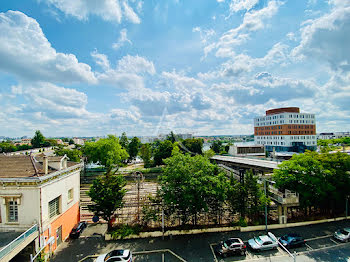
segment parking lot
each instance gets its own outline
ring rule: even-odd
[[[195,235],[191,235],[173,236],[172,239],[168,238],[152,238],[111,241],[105,241],[102,236],[104,230],[99,226],[90,225],[81,237],[75,240],[69,240],[61,244],[51,261],[56,262],[80,261],[88,256],[106,253],[114,249],[130,249],[133,253],[134,261],[138,262],[149,261],[192,261],[197,262],[206,261],[210,262],[259,261],[293,262],[293,259],[288,254],[279,247],[276,251],[264,251],[257,253],[248,250],[247,256],[232,256],[224,259],[216,256],[213,252],[215,245],[221,241],[233,237],[238,237],[245,241],[255,236],[264,234],[264,231],[246,232],[235,231],[220,233],[210,233]],[[300,234],[307,242],[305,246],[300,248],[296,248],[297,257],[296,262],[311,262],[322,261],[333,262],[337,261],[346,262],[350,262],[350,243],[341,243],[331,238],[334,231],[341,228],[350,226],[350,221],[339,221],[327,223],[300,227],[279,229],[270,231],[278,237],[291,232]],[[88,259],[84,261],[93,261],[93,259]],[[295,252],[292,248],[291,253]]]
[[[343,247],[350,248],[350,243],[345,242],[341,242],[333,238],[331,233],[330,235],[326,235],[309,238],[305,239],[306,241],[305,246],[296,248],[289,249],[290,253],[294,255],[298,258],[302,255],[310,254],[324,250],[324,251],[328,250],[329,252],[333,248]],[[284,250],[279,246],[277,250],[273,250],[257,252],[247,248],[246,255],[242,256],[240,255],[232,256],[225,258],[219,256],[214,252],[215,246],[219,243],[211,243],[209,245],[213,255],[215,262],[238,261],[262,261],[275,259],[277,260],[284,257],[290,257],[290,261],[293,261],[291,256]],[[242,241],[247,244],[248,239]],[[297,260],[301,262],[301,259]]]

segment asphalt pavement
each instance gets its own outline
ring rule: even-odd
[[[51,261],[58,262],[78,261],[90,255],[102,254],[114,249],[130,249],[134,254],[134,261],[138,262],[145,261],[208,261],[212,262],[257,261],[272,261],[291,262],[295,260],[279,247],[276,251],[264,251],[259,253],[248,251],[246,256],[233,256],[224,259],[216,256],[213,251],[216,244],[222,240],[232,237],[238,237],[245,241],[257,235],[265,234],[264,231],[243,232],[235,231],[220,233],[209,233],[193,235],[173,236],[172,239],[168,237],[163,240],[160,238],[155,238],[109,241],[104,241],[103,234],[106,225],[90,225],[79,239],[66,241],[60,245]],[[295,249],[297,262],[323,261],[328,262],[350,262],[350,243],[341,243],[331,238],[334,231],[340,228],[350,226],[350,221],[339,221],[307,226],[272,230],[270,231],[278,237],[291,232],[299,234],[307,240],[307,246]],[[295,250],[290,250],[293,255]],[[91,258],[85,261],[93,261]]]

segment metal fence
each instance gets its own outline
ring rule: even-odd
[[[19,245],[23,242],[30,236],[34,233],[38,231],[38,225],[36,224],[30,228],[15,239],[7,245],[0,250],[0,260],[10,253],[13,250]]]

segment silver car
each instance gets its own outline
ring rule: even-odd
[[[341,229],[335,232],[333,236],[336,239],[343,242],[346,242],[350,240],[350,228],[344,228],[342,229]]]
[[[273,249],[277,249],[278,245],[278,241],[274,234],[273,234],[270,232],[266,235],[259,236],[252,239],[248,240],[248,245],[252,250],[257,251],[269,250]]]

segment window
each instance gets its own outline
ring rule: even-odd
[[[8,211],[8,222],[18,222],[18,204],[17,200],[7,201]]]
[[[68,201],[72,201],[73,199],[73,188],[72,188],[68,190]]]
[[[60,197],[58,197],[49,202],[49,217],[51,218],[59,214],[60,214]]]

